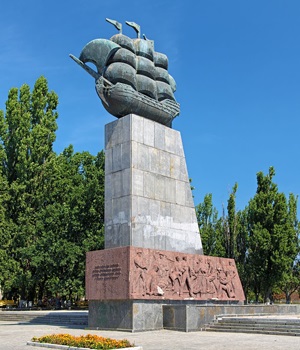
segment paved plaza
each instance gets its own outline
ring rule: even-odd
[[[87,330],[82,327],[68,326],[67,327],[30,324],[21,324],[2,321],[0,324],[0,350],[41,350],[46,348],[40,347],[34,347],[26,345],[26,342],[31,340],[32,336],[41,336],[46,334],[59,333],[68,333],[74,335],[79,335],[91,333],[116,339],[127,339],[132,342],[143,347],[143,350],[160,350],[173,349],[180,350],[184,349],[195,350],[251,350],[255,349],[268,350],[280,350],[284,349],[293,350],[300,350],[300,337],[251,334],[231,333],[203,332],[194,332],[188,333],[164,330],[160,331],[131,333],[127,332],[109,331],[95,331]]]

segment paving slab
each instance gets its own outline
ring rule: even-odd
[[[118,339],[123,339],[125,338],[139,346],[142,346],[143,350],[167,350],[171,349],[192,350],[200,349],[211,350],[252,350],[256,349],[273,350],[280,350],[284,349],[293,350],[299,350],[300,346],[299,337],[253,334],[206,332],[194,332],[188,333],[164,330],[158,331],[132,333],[128,332],[92,330],[88,330],[81,327],[72,326],[68,327],[30,324],[19,324],[11,322],[3,322],[0,322],[0,350],[44,350],[44,347],[33,347],[26,345],[26,342],[31,340],[35,336],[41,336],[46,334],[61,333],[68,333],[74,335],[91,334]]]

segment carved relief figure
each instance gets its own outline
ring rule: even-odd
[[[208,299],[236,299],[234,280],[237,275],[234,263],[231,261],[223,266],[218,258],[214,258],[201,256],[193,256],[193,258],[180,254],[175,254],[158,251],[150,255],[143,256],[142,250],[138,250],[134,258],[133,285],[132,289],[135,295],[139,294],[142,296],[171,297],[175,296],[183,298]]]
[[[175,287],[176,289],[176,290],[179,294],[179,290],[181,282],[181,278],[182,274],[180,266],[180,257],[176,255],[175,260],[173,265],[171,268],[169,277],[171,281],[172,291],[175,291]]]
[[[234,298],[235,296],[232,286],[232,279],[234,276],[229,277],[222,267],[218,265],[217,270],[217,280],[219,284],[218,289],[218,297],[221,298],[222,296],[222,291],[224,291],[226,292],[228,297],[230,298]]]
[[[169,262],[164,254],[160,252],[158,252],[158,258],[159,256],[157,263],[159,267],[159,269],[157,272],[159,277],[159,281],[158,283],[159,287],[163,289],[163,290],[167,289],[168,286],[170,282],[169,277],[170,273]]]
[[[235,287],[236,289],[234,282],[234,278],[236,275],[236,269],[233,262],[231,261],[229,261],[229,265],[227,271],[227,275],[230,280],[231,288],[232,292],[235,293]]]
[[[216,278],[215,269],[210,258],[209,257],[204,265],[204,267],[203,271],[205,275],[205,282],[206,280],[205,286],[206,288],[204,293],[212,294],[216,294],[217,289],[216,282]]]
[[[206,271],[203,270],[203,263],[201,258],[195,260],[193,268],[190,269],[190,280],[191,290],[194,295],[198,295],[201,296],[201,295],[206,293],[206,287],[207,283],[206,282],[205,275]]]
[[[181,296],[184,288],[187,287],[190,296],[192,297],[193,295],[191,290],[190,279],[190,268],[186,256],[183,256],[181,263],[181,276],[180,281],[179,296]]]
[[[156,265],[154,265],[152,270],[150,270],[149,275],[148,281],[147,294],[150,295],[164,295],[164,293],[163,289],[159,286],[160,282],[159,270],[160,270],[158,266]]]
[[[137,253],[134,259],[135,270],[134,270],[132,287],[133,289],[133,293],[141,294],[143,297],[147,291],[146,292],[147,280],[147,268],[144,260],[142,256],[142,251],[137,251]]]

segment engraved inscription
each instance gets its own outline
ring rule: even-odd
[[[112,264],[110,265],[103,265],[95,266],[92,272],[92,276],[93,280],[114,280],[118,278],[121,274],[121,268],[119,264]]]

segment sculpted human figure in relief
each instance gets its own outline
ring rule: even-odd
[[[135,267],[132,286],[134,287],[133,293],[142,294],[140,295],[144,296],[146,292],[146,288],[147,282],[146,284],[147,278],[147,268],[144,260],[142,256],[142,251],[138,251],[136,256],[134,259],[134,263]]]

